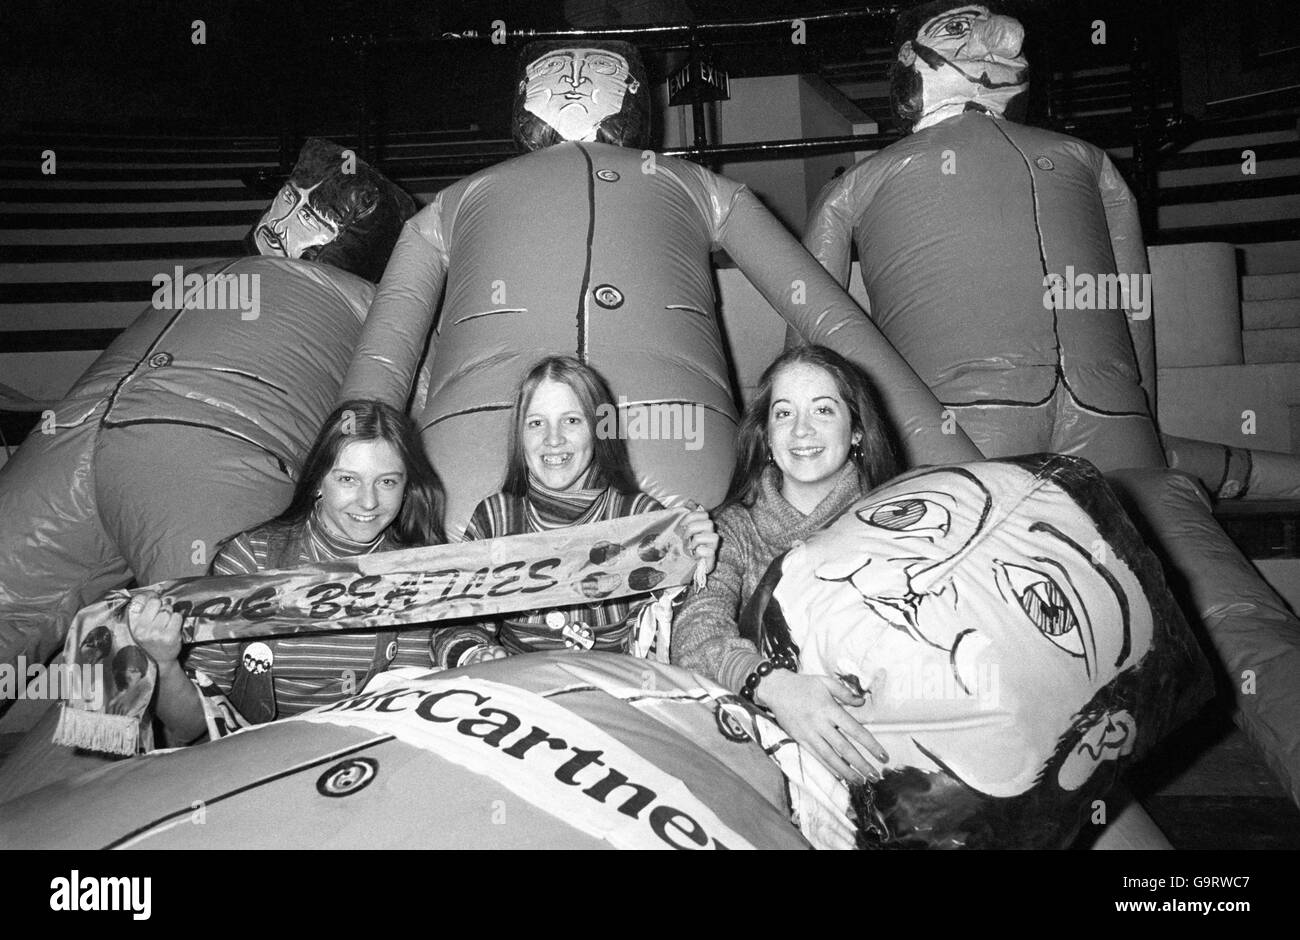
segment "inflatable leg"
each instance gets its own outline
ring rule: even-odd
[[[98,422],[94,417],[77,427],[55,429],[54,434],[33,433],[0,472],[0,664],[15,664],[20,655],[30,662],[44,662],[60,647],[71,619],[81,607],[98,599],[105,591],[128,582],[130,570],[97,518],[94,453]],[[0,713],[8,705],[0,700]]]
[[[174,424],[141,424],[102,430],[96,460],[98,502],[104,527],[120,547],[141,586],[168,579],[205,575],[219,541],[278,514],[290,501],[293,485],[277,459],[258,447],[217,431]]]
[[[1285,453],[1233,447],[1221,444],[1163,435],[1164,446],[1170,465],[1198,477],[1216,499],[1300,499],[1300,456]]]
[[[1237,709],[1234,719],[1252,739],[1293,799],[1300,806],[1300,623],[1231,542],[1210,513],[1208,500],[1195,480],[1184,473],[1135,468],[1111,474],[1109,480],[1131,503],[1135,520],[1148,526],[1153,547],[1163,554],[1172,588],[1188,597],[1219,654]]]
[[[722,502],[735,461],[735,442],[737,423],[729,417],[697,404],[671,404],[626,410],[625,429],[630,458],[640,488],[666,505],[676,505],[679,498],[690,498],[710,510]]]
[[[1084,457],[1104,473],[1130,467],[1162,467],[1166,466],[1165,455],[1153,422],[1145,415],[1114,415],[1099,413],[1081,404],[1066,389],[1058,388],[1055,424],[1051,440],[1050,451]]]
[[[507,405],[500,410],[470,413],[449,418],[426,427],[422,432],[425,450],[444,487],[447,497],[444,521],[447,538],[456,539],[462,534],[478,502],[500,489],[504,476],[511,409]]]
[[[1048,443],[1051,438],[1054,410],[1051,401],[1037,405],[946,405],[969,437],[986,457],[992,458],[1044,452],[1049,449]]]

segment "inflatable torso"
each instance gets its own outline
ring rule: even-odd
[[[849,170],[824,193],[821,201],[850,216],[875,323],[945,404],[1041,402],[1050,397],[1057,383],[1064,381],[1083,405],[1108,413],[1145,413],[1146,407],[1123,309],[1052,310],[1045,302],[1045,276],[1073,271],[1090,275],[1115,274],[1116,267],[1107,220],[1098,189],[1102,173],[1114,173],[1101,150],[1071,137],[970,111],[912,134]],[[829,234],[814,223],[805,242],[825,262]]]
[[[258,310],[186,308],[180,303],[145,310],[87,370],[55,413],[58,426],[79,424],[103,403],[103,427],[165,422],[214,429],[249,442],[279,457],[295,472],[329,410],[374,292],[374,285],[340,269],[301,260],[251,256],[186,272],[200,276],[221,275],[257,283]]]
[[[627,372],[638,372],[637,401],[695,401],[733,420],[737,415],[726,381],[726,364],[716,321],[709,254],[725,218],[728,197],[739,187],[686,162],[657,156],[649,173],[640,152],[608,145],[565,142],[512,160],[451,186],[411,222],[420,230],[436,225],[450,259],[446,294],[438,327],[434,379],[422,418],[428,425],[460,412],[509,400],[519,377],[543,352],[564,352],[587,358],[605,374],[619,395]],[[507,241],[530,249],[505,257],[493,250]],[[531,340],[528,348],[519,348],[521,334]]]
[[[458,529],[478,501],[500,488],[513,393],[527,370],[546,354],[571,354],[589,362],[606,377],[619,403],[632,463],[645,490],[658,498],[690,496],[709,506],[721,501],[732,460],[736,415],[716,313],[710,252],[720,238],[732,198],[742,187],[689,163],[604,144],[564,142],[506,162],[450,186],[408,224],[444,255],[448,273],[445,296],[434,336],[427,398],[416,408],[431,458],[450,491],[449,528]]]

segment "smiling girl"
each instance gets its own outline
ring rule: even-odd
[[[443,491],[408,417],[380,402],[356,400],[343,403],[327,418],[306,460],[289,506],[278,517],[228,539],[213,558],[211,575],[235,575],[323,562],[407,547],[442,543]],[[128,610],[130,628],[138,644],[155,660],[159,669],[157,712],[172,744],[189,743],[207,732],[213,738],[234,727],[265,722],[338,701],[361,688],[372,674],[396,665],[431,666],[430,627],[391,632],[332,633],[249,642],[231,641],[197,645],[182,654],[181,616],[171,611],[170,598],[137,591]]]
[[[617,436],[597,434],[597,415],[615,408],[609,388],[594,370],[572,357],[558,356],[542,360],[528,373],[518,389],[508,447],[508,465],[503,490],[478,504],[464,536],[466,540],[548,531],[650,512],[663,508],[656,499],[637,490],[624,442]],[[626,652],[643,600],[613,600],[553,610],[518,613],[489,625],[444,628],[435,635],[434,653],[440,664],[452,667],[503,657],[512,653],[566,648]],[[708,514],[698,509],[686,518],[691,550],[711,571],[719,540]]]
[[[674,623],[671,662],[701,674],[771,710],[782,728],[843,778],[854,771],[866,778],[878,773],[862,752],[881,762],[888,756],[842,705],[863,705],[863,697],[830,676],[800,674],[764,658],[752,642],[740,636],[738,623],[742,604],[752,595],[773,558],[826,525],[869,490],[895,474],[895,460],[874,398],[863,373],[836,353],[818,345],[788,350],[765,370],[738,432],[737,462],[727,500],[718,511],[718,532],[722,542],[716,570],[703,590],[692,591]]]

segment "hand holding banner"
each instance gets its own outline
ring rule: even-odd
[[[365,555],[290,569],[235,576],[171,580],[144,588],[170,600],[173,610],[184,615],[183,636],[188,643],[390,627],[600,601],[688,584],[697,565],[684,538],[687,510],[666,510],[555,531]],[[69,632],[64,653],[67,663],[99,669],[78,669],[55,736],[56,743],[125,755],[152,746],[147,708],[156,678],[156,667],[135,644],[128,623],[127,607],[133,592],[117,591],[79,612]],[[103,676],[105,664],[111,664],[111,676]]]

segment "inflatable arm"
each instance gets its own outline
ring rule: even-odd
[[[827,346],[854,362],[871,377],[902,447],[904,459],[912,466],[950,461],[980,459],[980,452],[954,421],[945,421],[944,407],[868,317],[746,188],[733,193],[732,206],[721,232],[720,243],[750,281],[805,342]],[[845,228],[843,236],[847,247],[852,228]]]
[[[1300,662],[1300,621],[1264,582],[1211,515],[1208,500],[1194,479],[1180,472],[1136,467],[1111,473],[1107,479],[1132,506],[1132,515],[1153,530],[1149,540],[1164,559],[1172,582],[1181,582],[1182,591],[1200,619],[1226,671],[1226,682],[1235,699],[1235,721],[1255,743],[1293,800],[1300,806]]]
[[[1148,280],[1149,266],[1135,198],[1108,157],[1103,154],[1098,183],[1109,230],[1116,271],[1121,274],[1138,274]],[[1141,310],[1130,308],[1126,319],[1139,371],[1140,384],[1146,394],[1151,416],[1156,415],[1156,364],[1150,292],[1146,290]]]
[[[847,290],[851,272],[852,236],[855,225],[852,208],[844,197],[845,191],[840,185],[826,186],[810,210],[808,227],[803,240],[804,245],[839,284]]]
[[[403,410],[407,405],[417,367],[421,361],[447,273],[448,252],[441,230],[442,195],[407,222],[394,250],[366,319],[360,341],[342,385],[339,402],[354,398],[377,399]]]

